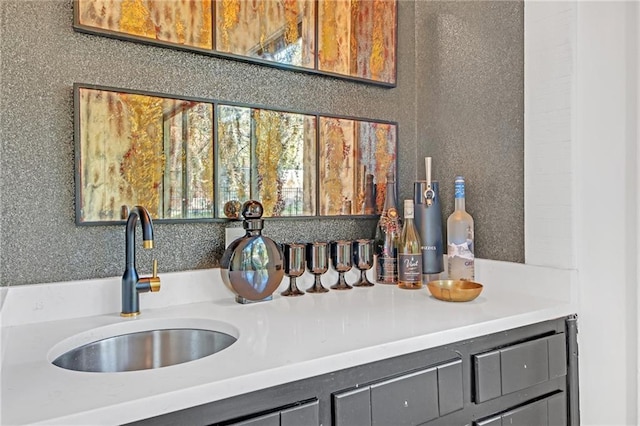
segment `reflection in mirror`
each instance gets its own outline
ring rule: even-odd
[[[320,167],[320,201],[319,214],[323,216],[361,214],[380,214],[384,203],[386,176],[387,171],[396,172],[396,125],[389,123],[361,121],[341,118],[320,117],[320,153],[319,157]]]
[[[74,30],[192,51],[202,54],[219,56],[314,73],[327,74],[384,86],[396,86],[397,0],[140,0],[74,0]]]
[[[318,7],[318,70],[389,83],[395,83],[396,19],[396,1],[379,0],[367,1],[333,0],[319,0]]]
[[[220,217],[236,217],[241,204],[248,199],[259,199],[263,205],[265,217],[292,216],[312,216],[316,214],[315,204],[316,172],[316,117],[308,115],[271,110],[223,105],[218,105],[218,122],[218,213]]]
[[[147,39],[206,49],[212,49],[212,19],[211,0],[171,1],[117,1],[95,0],[77,0],[75,6],[77,22],[81,25],[109,31],[127,34]]]
[[[77,222],[120,221],[121,206],[144,205],[155,219],[188,219],[213,217],[213,109],[212,104],[140,94],[116,92],[80,86],[76,92],[76,135],[80,135],[77,144]]]
[[[254,198],[262,203],[265,217],[293,217],[379,214],[383,208],[386,172],[396,169],[397,124],[283,111],[243,105],[222,104],[217,101],[178,99],[162,95],[77,84],[74,88],[76,154],[76,223],[81,224],[120,222],[122,206],[144,205],[155,220],[188,220],[226,218],[237,218],[243,202]]]
[[[262,59],[279,63],[309,68],[314,68],[315,42],[315,5],[313,0],[263,1],[227,0],[215,2],[216,18],[216,38],[215,49],[220,52]]]

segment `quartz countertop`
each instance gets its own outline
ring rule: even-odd
[[[2,322],[1,424],[120,424],[150,417],[333,371],[575,313],[575,271],[477,259],[476,280],[485,286],[478,299],[464,303],[442,302],[431,297],[425,286],[420,290],[404,290],[387,285],[284,298],[277,293],[272,301],[243,305],[235,303],[233,295],[222,283],[219,269],[160,274],[163,287],[159,293],[141,294],[141,315],[134,319],[120,318],[120,278],[45,284],[5,288],[2,295],[0,318]],[[237,336],[238,341],[223,351],[195,361],[158,369],[118,373],[87,373],[65,370],[50,364],[54,357],[83,341],[131,331],[172,325],[182,327],[206,325]],[[299,286],[304,289],[310,285],[311,276],[304,276]],[[322,278],[326,286],[334,277],[330,274]],[[353,282],[356,275],[353,270],[348,281]]]

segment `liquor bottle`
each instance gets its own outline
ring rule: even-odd
[[[421,243],[419,235],[414,222],[414,204],[413,200],[404,200],[404,222],[399,242],[398,253],[398,287],[406,289],[420,289],[422,286],[422,262]]]
[[[465,182],[462,176],[455,177],[455,208],[453,213],[448,217],[447,224],[447,249],[448,273],[450,279],[456,279],[474,280],[474,224],[472,216],[465,211]]]
[[[401,228],[400,220],[398,216],[394,173],[390,172],[387,175],[385,200],[384,207],[379,219],[376,230],[375,242],[376,264],[376,281],[380,283],[389,284],[396,284],[398,276],[397,259],[397,254],[399,235]]]

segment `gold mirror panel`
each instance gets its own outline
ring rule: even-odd
[[[193,51],[200,53],[251,61],[267,65],[284,66],[289,69],[325,74],[391,87],[396,85],[397,0],[182,0],[75,0],[74,28],[79,31]]]
[[[121,221],[122,208],[141,204],[148,209],[153,219],[166,221],[236,219],[245,200],[256,199],[263,203],[265,217],[295,217],[378,214],[382,210],[386,172],[396,168],[397,125],[392,123],[323,116],[316,114],[282,111],[247,105],[235,105],[216,101],[180,99],[161,94],[135,93],[110,88],[75,84],[76,188],[76,223],[81,224],[103,224]]]
[[[216,24],[215,51],[271,61],[278,63],[313,69],[315,52],[315,5],[313,0],[259,1],[226,0],[215,2]]]
[[[75,5],[77,24],[102,30],[134,36],[150,40],[170,43],[204,49],[212,49],[212,0],[169,1],[165,0],[77,0]]]
[[[316,184],[316,116],[255,108],[218,105],[218,165],[217,176],[220,200],[218,213],[220,217],[234,217],[238,206],[250,199],[260,200],[263,205],[265,217],[290,216],[316,216],[315,202]]]
[[[78,117],[76,130],[80,136],[78,177],[80,181],[79,210],[81,222],[112,221],[120,220],[122,206],[144,205],[154,218],[165,219],[213,218],[214,187],[213,182],[213,109],[211,104],[146,95],[87,88],[80,88],[77,92]]]
[[[391,171],[396,172],[396,125],[388,123],[370,122],[339,118],[320,117],[320,216],[379,214],[383,209],[386,179],[386,172]]]
[[[396,1],[380,0],[318,0],[318,70],[330,73],[353,76],[363,79],[395,84],[396,48]]]

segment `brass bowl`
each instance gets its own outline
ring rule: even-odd
[[[462,280],[437,280],[428,282],[427,286],[430,292],[436,299],[452,302],[464,302],[474,300],[481,292],[484,287],[480,284],[472,281]]]

